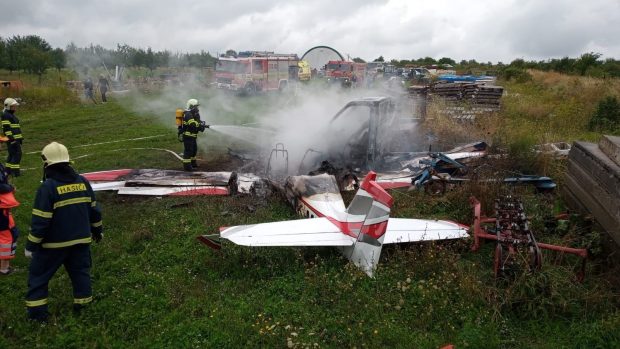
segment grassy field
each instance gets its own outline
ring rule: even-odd
[[[563,206],[558,194],[540,196],[521,190],[540,240],[578,246],[586,244],[593,252],[584,284],[574,283],[574,267],[580,262],[573,258],[546,252],[542,271],[534,275],[523,272],[505,281],[492,278],[492,244],[487,244],[477,253],[470,252],[471,241],[416,244],[385,248],[376,278],[370,279],[353,267],[333,248],[246,248],[227,244],[217,253],[196,242],[196,235],[216,232],[219,226],[254,223],[295,218],[294,211],[279,197],[264,199],[250,197],[140,198],[98,193],[103,208],[105,240],[92,246],[94,303],[80,316],[73,315],[70,279],[60,270],[50,284],[51,322],[45,326],[27,321],[24,304],[28,261],[23,255],[33,198],[41,177],[41,159],[36,152],[53,139],[68,145],[76,169],[82,172],[122,168],[180,168],[180,162],[166,152],[134,148],[165,148],[181,151],[173,124],[174,111],[186,97],[178,100],[155,94],[133,99],[127,97],[102,105],[85,104],[59,89],[41,89],[32,94],[18,114],[25,134],[23,176],[13,180],[21,206],[13,212],[22,231],[14,265],[19,271],[0,280],[0,348],[23,347],[69,348],[200,348],[204,347],[335,348],[437,348],[449,342],[461,348],[620,348],[620,307],[618,270],[602,256],[598,232],[577,223],[564,232],[543,230],[543,219]],[[488,136],[506,146],[550,140],[596,139],[597,135],[584,131],[588,113],[595,108],[595,93],[575,92],[569,83],[563,91],[546,74],[524,84],[509,83],[505,106]],[[472,192],[489,199],[493,189],[465,185],[438,198],[419,192],[394,191],[393,217],[430,217],[472,222],[467,199]],[[207,153],[199,154],[210,171],[226,167],[224,150],[229,140],[216,136],[207,136]],[[255,98],[245,98],[213,117],[222,122],[231,119],[248,122],[248,113],[262,107]],[[525,156],[514,164],[560,175],[564,165]],[[578,88],[595,89],[618,95],[618,82],[601,81]],[[92,144],[156,135],[161,137],[88,146]],[[204,101],[214,97],[203,91],[196,91]]]

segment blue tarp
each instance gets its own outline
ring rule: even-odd
[[[439,82],[440,81],[455,82],[475,82],[481,80],[489,80],[495,78],[491,76],[487,76],[481,75],[483,76],[461,75],[447,74],[443,74],[438,77]]]

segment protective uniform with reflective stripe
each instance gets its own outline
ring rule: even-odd
[[[48,177],[38,189],[32,211],[31,231],[27,239],[27,249],[34,252],[30,263],[26,301],[29,317],[33,319],[46,319],[47,313],[48,283],[60,266],[64,266],[70,278],[73,287],[74,307],[81,307],[92,301],[92,292],[90,274],[91,263],[90,244],[93,235],[100,235],[102,231],[101,213],[93,191],[88,181],[76,173],[66,162],[48,166],[45,173]]]
[[[8,173],[16,176],[20,176],[20,164],[22,155],[21,144],[23,141],[23,137],[18,118],[8,110],[4,110],[1,119],[2,130],[5,136],[9,139],[7,147],[8,155],[5,165]]]
[[[91,242],[91,233],[101,233],[101,213],[96,201],[95,195],[88,181],[81,176],[77,176],[75,182],[68,183],[49,178],[42,184],[37,193],[33,207],[31,230],[29,235],[27,248],[31,250],[36,249],[35,243],[44,248],[58,248]]]
[[[7,110],[4,110],[1,119],[2,128],[3,132],[10,142],[16,140],[23,139],[23,137],[20,125],[19,120],[15,114],[11,113]]]
[[[190,170],[194,167],[197,167],[196,157],[198,149],[197,146],[197,138],[198,132],[202,132],[206,129],[201,125],[200,113],[185,109],[183,117],[183,136],[184,150],[182,162],[185,170]]]
[[[196,138],[200,129],[201,123],[200,116],[198,112],[195,113],[189,110],[185,110],[183,117],[183,124],[184,134],[183,132],[184,137],[189,137]]]

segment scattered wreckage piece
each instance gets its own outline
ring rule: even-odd
[[[571,146],[568,142],[557,142],[555,143],[547,143],[534,146],[534,151],[538,154],[545,154],[550,155],[556,158],[567,158],[571,148]]]
[[[376,183],[376,174],[371,171],[360,184],[360,188],[349,206],[345,206],[334,176],[325,174],[313,176],[299,176],[289,177],[284,185],[286,197],[304,219],[220,228],[219,240],[212,235],[200,235],[198,240],[215,249],[219,249],[221,239],[228,240],[236,244],[246,246],[333,246],[339,248],[344,255],[370,277],[375,273],[383,244],[401,243],[430,240],[458,239],[467,237],[468,227],[451,221],[395,218],[389,218],[393,198]]]
[[[449,185],[460,184],[472,180],[463,176],[471,171],[468,165],[475,160],[486,156],[488,146],[483,140],[457,147],[447,152],[413,153],[400,154],[384,158],[384,162],[398,165],[401,169],[397,171],[378,172],[376,181],[384,189],[392,189],[413,187],[424,190],[431,194],[443,194]],[[339,168],[326,160],[321,163],[320,167],[309,173],[313,174],[327,173],[335,176],[341,191],[356,190],[359,183],[357,176],[361,171],[356,172],[350,168]],[[529,184],[535,186],[538,191],[549,191],[554,189],[556,185],[551,178],[543,176],[527,175],[522,175],[514,177],[481,179],[477,181],[484,183]]]
[[[256,175],[252,173],[237,173],[237,193],[251,195],[262,198],[270,196],[273,191],[273,184],[269,180]]]
[[[438,160],[436,165],[442,165],[443,168],[451,168],[449,169],[461,168],[476,159],[486,156],[488,147],[487,143],[483,141],[478,141],[457,147],[445,152],[428,152],[423,155],[415,157],[412,159],[400,161],[400,165],[404,168],[408,168],[412,170],[419,170],[425,168],[433,160]]]
[[[237,174],[233,172],[191,172],[155,169],[123,169],[117,170],[93,172],[83,174],[92,184],[93,190],[97,191],[112,190],[121,195],[180,196],[211,195],[234,195],[237,191]]]
[[[604,136],[598,145],[593,143],[583,142],[574,142],[568,157],[568,166],[566,176],[566,184],[563,188],[564,197],[570,207],[579,211],[591,213],[604,230],[615,240],[616,244],[620,245],[620,137]]]
[[[469,199],[474,211],[473,234],[474,240],[472,251],[478,251],[483,239],[494,240],[496,244],[494,256],[494,273],[497,278],[514,267],[518,259],[517,254],[527,254],[527,260],[530,271],[540,270],[542,263],[542,256],[541,249],[551,250],[575,255],[582,258],[581,268],[577,275],[578,282],[584,281],[585,273],[585,268],[588,255],[587,249],[573,248],[542,243],[537,242],[532,231],[522,203],[519,199],[509,196],[495,200],[495,217],[484,217],[481,213],[481,204],[474,196]]]
[[[453,177],[449,174],[445,173],[432,173],[427,176],[425,171],[421,176],[412,178],[412,185],[418,188],[423,188],[427,193],[435,195],[440,195],[445,193],[449,185],[456,185],[471,181],[473,180],[468,178]],[[524,185],[526,184],[533,185],[538,192],[548,192],[553,190],[558,186],[550,177],[531,175],[522,175],[517,177],[496,178],[478,179],[474,180],[478,183],[501,183],[513,185]]]
[[[449,154],[439,153],[433,153],[429,157],[420,160],[418,165],[426,167],[421,167],[416,173],[409,170],[391,174],[380,174],[379,184],[385,189],[390,189],[414,187],[420,189],[424,189],[427,193],[437,195],[445,193],[449,185],[455,185],[464,183],[473,180],[462,176],[469,172],[469,168],[465,164],[451,158]],[[522,175],[514,177],[477,179],[475,180],[480,183],[502,183],[514,185],[527,184],[533,185],[539,191],[544,192],[553,190],[557,185],[550,177],[531,175]]]

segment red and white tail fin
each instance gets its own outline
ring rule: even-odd
[[[385,233],[387,229],[390,211],[394,199],[382,188],[375,182],[376,178],[376,174],[371,171],[362,182],[356,195],[347,209],[347,213],[351,218],[356,217],[357,219],[363,215],[363,222],[358,233],[356,243],[351,247],[344,250],[345,255],[356,265],[370,276],[372,276],[379,260]]]

